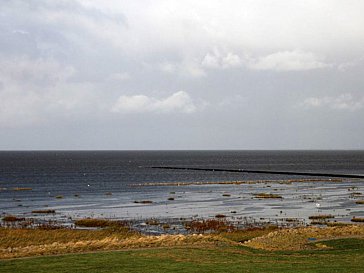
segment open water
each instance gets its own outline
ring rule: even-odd
[[[151,169],[150,166],[165,166],[289,171],[358,174],[364,174],[364,151],[15,151],[1,151],[0,156],[0,213],[36,217],[46,217],[42,215],[34,215],[30,211],[40,209],[55,209],[57,213],[53,216],[66,222],[69,218],[94,217],[104,217],[120,219],[131,219],[197,217],[205,218],[223,214],[234,220],[243,218],[275,220],[285,218],[296,218],[306,221],[310,215],[321,213],[332,213],[338,221],[349,221],[353,216],[364,217],[364,205],[357,205],[355,201],[364,199],[364,181],[359,179],[346,179],[341,182],[315,182],[284,184],[274,183],[230,185],[140,186],[147,183],[237,181],[246,180],[280,180],[306,177],[300,176],[214,172],[183,170]],[[282,199],[254,199],[254,193],[278,193]],[[145,200],[152,201],[151,204],[134,203]],[[31,188],[31,190],[13,190],[16,188]]]

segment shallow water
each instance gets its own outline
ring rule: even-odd
[[[5,214],[13,214],[30,217],[51,218],[67,222],[69,218],[96,217],[142,220],[148,218],[170,219],[181,218],[202,218],[213,217],[217,214],[225,214],[230,220],[237,221],[247,218],[257,220],[274,222],[286,218],[297,218],[304,222],[308,222],[308,216],[316,214],[334,214],[337,221],[349,221],[353,216],[364,217],[364,205],[358,205],[354,201],[364,199],[360,194],[364,193],[363,180],[344,180],[340,182],[312,182],[285,184],[271,182],[267,183],[227,185],[145,186],[135,186],[139,184],[161,182],[232,181],[242,180],[289,179],[294,177],[279,175],[227,173],[175,170],[150,169],[149,166],[179,166],[242,169],[250,169],[348,173],[364,174],[364,152],[338,151],[324,152],[320,151],[181,151],[155,152],[151,151],[125,152],[57,152],[0,152],[0,213]],[[253,194],[262,192],[282,195],[282,199],[256,199]],[[57,214],[48,216],[31,214],[34,209],[55,209]],[[26,191],[13,191],[14,187],[28,187],[33,189]],[[151,204],[133,203],[141,200],[151,200]],[[306,178],[303,176],[296,176],[293,178]],[[54,198],[60,195],[64,198]],[[358,194],[352,196],[353,191]],[[173,196],[174,200],[167,200]]]

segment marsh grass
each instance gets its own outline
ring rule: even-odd
[[[205,233],[218,232],[231,232],[237,229],[236,228],[233,224],[232,224],[227,221],[218,219],[209,219],[205,220],[196,220],[185,223],[185,229],[189,231],[190,232],[194,233],[196,232],[201,234]]]
[[[353,222],[364,222],[364,218],[362,217],[354,217],[350,220]]]
[[[59,228],[57,229],[44,229],[40,227],[38,228],[0,228],[0,258],[7,258],[55,254],[92,251],[102,249],[108,249],[108,246],[117,248],[118,240],[121,240],[132,237],[138,237],[137,233],[131,232],[127,229],[121,228],[108,228],[96,230],[86,230]]]
[[[282,199],[283,197],[281,195],[269,193],[256,193],[258,194],[253,194],[255,198],[262,199]]]
[[[115,220],[104,219],[92,218],[85,218],[83,219],[79,219],[74,222],[75,225],[81,227],[95,227],[99,228],[112,227],[128,227],[129,225],[129,223],[125,221]]]
[[[16,187],[11,189],[14,191],[30,191],[33,189],[29,187]]]
[[[330,214],[322,214],[320,215],[315,215],[309,216],[309,219],[312,220],[321,220],[334,218],[336,217]]]
[[[8,215],[2,218],[2,220],[6,222],[13,222],[24,221],[25,219],[26,218],[22,218],[12,215]]]
[[[56,211],[52,209],[48,209],[44,210],[33,210],[32,213],[35,214],[52,214],[56,213]]]
[[[270,233],[274,231],[278,230],[278,227],[274,225],[269,225],[262,227],[258,227],[241,229],[237,229],[230,231],[226,232],[226,231],[219,233],[219,235],[232,241],[242,243],[252,239],[253,238],[262,236]]]
[[[152,204],[153,202],[149,200],[144,200],[140,201],[137,200],[133,202],[135,203],[139,204],[137,203],[144,204]]]
[[[156,219],[150,219],[145,222],[147,225],[156,226],[160,224],[160,222]]]
[[[354,203],[358,204],[364,204],[364,200],[359,200]]]

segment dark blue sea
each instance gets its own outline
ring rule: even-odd
[[[238,181],[247,180],[281,180],[306,177],[270,174],[253,174],[180,170],[152,169],[151,166],[163,166],[240,169],[358,174],[364,174],[364,151],[1,151],[0,156],[0,213],[33,216],[32,209],[51,208],[57,211],[56,218],[99,216],[122,219],[157,217],[163,218],[174,217],[212,217],[217,213],[223,213],[227,215],[234,211],[233,217],[279,218],[284,216],[305,219],[313,213],[319,213],[314,205],[320,202],[320,210],[336,214],[338,219],[347,220],[356,215],[363,215],[363,208],[355,204],[355,200],[362,198],[363,188],[363,180],[345,179],[339,183],[314,182],[286,184],[278,183],[227,185],[151,186],[139,186],[146,183]],[[278,193],[284,198],[280,200],[256,200],[253,194],[258,192]],[[151,200],[152,204],[137,204],[137,200]],[[31,190],[15,190],[15,188],[31,188]],[[174,201],[167,201],[173,195]]]

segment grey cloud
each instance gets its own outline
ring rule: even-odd
[[[361,11],[364,7],[362,2],[320,1],[293,2],[288,0],[274,1],[268,5],[266,1],[152,1],[104,1],[100,0],[38,1],[15,0],[2,2],[0,21],[0,149],[104,148],[113,149],[172,149],[177,148],[208,149],[343,148],[364,148],[362,123],[364,82],[363,73],[364,38],[362,27],[364,23]]]
[[[337,110],[342,110],[355,111],[363,108],[364,106],[364,96],[362,96],[358,98],[353,97],[352,94],[348,94],[346,93],[340,95],[336,97],[311,97],[304,100],[302,104],[303,106],[313,108],[321,108],[319,107],[329,108]]]

